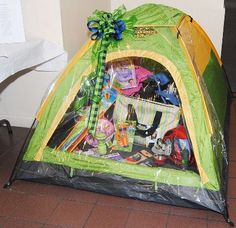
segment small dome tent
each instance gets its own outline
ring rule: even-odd
[[[127,12],[121,7],[112,13],[97,11],[89,18],[88,27],[92,34],[90,39],[71,61],[55,83],[39,109],[34,123],[17,162],[8,185],[17,179],[21,179],[63,185],[75,188],[163,203],[196,208],[206,208],[222,214],[228,219],[226,199],[226,179],[227,155],[224,137],[228,103],[228,92],[221,61],[213,45],[203,30],[191,17],[176,9],[162,5],[146,4]]]

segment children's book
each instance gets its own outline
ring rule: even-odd
[[[110,76],[111,85],[112,85],[120,89],[127,89],[132,88],[137,86],[137,82],[135,72],[135,67],[132,60],[128,58],[122,58],[117,61],[113,61],[108,69],[108,73]]]

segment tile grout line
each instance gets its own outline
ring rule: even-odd
[[[139,209],[133,208],[126,206],[119,206],[108,204],[103,204],[99,203],[98,205],[102,206],[106,206],[116,208],[123,208],[131,210],[140,212],[140,211],[144,212],[159,213],[164,214],[162,215],[166,215],[170,212],[165,212],[157,211],[149,209]],[[186,217],[185,215],[184,217]]]
[[[99,203],[98,199],[97,198],[95,203],[89,203],[94,205],[92,209],[91,210],[90,215],[89,215],[87,219],[88,221],[89,217],[91,215],[92,211],[96,205],[107,206],[113,207],[116,208],[124,208],[129,209],[130,213],[129,211],[130,214],[132,210],[136,211],[140,211],[156,213],[160,213],[164,215],[168,214],[167,220],[167,224],[170,216],[171,210],[170,210],[167,212],[162,212],[153,210],[149,209],[151,210],[146,209],[146,210],[139,209],[127,207],[122,206],[118,206],[109,204],[105,204]],[[61,202],[65,200],[66,199],[62,198],[59,197],[60,200],[59,201],[51,213],[51,215],[49,217],[49,219],[52,214],[56,209]],[[196,217],[192,216],[191,215],[190,218],[199,219],[205,219],[203,218]],[[27,193],[21,192],[12,191],[15,192],[19,194],[21,194],[23,195]],[[10,214],[9,218],[7,216],[6,219],[4,222],[4,224],[5,224],[11,216]],[[213,220],[209,220],[207,216],[207,221],[214,221],[219,222],[221,221]],[[16,209],[17,209],[19,205],[18,204],[12,213],[13,214]],[[89,202],[85,202],[79,201],[78,202],[87,204]],[[39,196],[43,197],[44,195],[39,194]],[[11,217],[16,219],[19,217]],[[31,220],[27,220],[23,219],[25,221],[29,221]],[[178,214],[172,214],[175,215],[179,216]],[[185,217],[184,215],[180,215],[180,216]],[[49,223],[45,223],[44,225],[48,224]],[[87,221],[84,223],[86,224]],[[31,222],[33,222],[32,220]]]
[[[232,177],[228,177],[228,179],[234,179],[232,180],[236,179],[236,176]]]
[[[44,225],[45,224],[37,221],[34,221],[19,217],[14,217],[8,216],[6,220],[6,221],[3,221],[5,222],[1,225],[5,225],[7,221],[8,222],[10,218],[11,219],[20,220],[20,221],[34,223],[40,225],[43,227]]]
[[[124,226],[124,228],[127,228],[127,225],[132,211],[132,209],[129,209],[129,212],[126,220]]]
[[[178,213],[174,213],[172,214],[170,209],[169,211],[168,209],[168,212],[157,211],[150,209],[139,209],[126,206],[117,206],[112,204],[106,203],[99,203],[98,201],[97,205],[103,206],[107,207],[105,206],[116,208],[123,208],[128,209],[132,211],[143,212],[148,212],[156,214],[171,215],[172,215],[178,216],[191,218],[196,219],[207,219],[205,218],[204,218],[192,216],[179,215]],[[208,211],[210,210],[206,210],[206,212]],[[170,206],[172,205],[167,205]]]
[[[191,216],[181,215],[177,213],[171,213],[171,210],[170,210],[167,212],[156,211],[151,209],[139,209],[126,206],[117,206],[112,204],[106,203],[96,202],[96,205],[104,206],[107,207],[105,206],[116,208],[122,208],[129,209],[131,211],[136,211],[141,212],[139,211],[146,212],[150,212],[156,214],[171,215],[185,217],[195,219],[202,220],[200,219],[204,220],[208,219],[208,216],[206,216],[206,218],[197,217],[195,216]],[[211,210],[205,210],[207,212]],[[218,214],[217,211],[216,214]],[[219,216],[221,216],[220,213]],[[214,220],[215,219],[211,220],[214,221]],[[170,204],[169,206],[171,206]],[[217,221],[216,219],[215,221]]]
[[[29,220],[24,218],[18,217],[16,215],[16,217],[9,215],[9,218],[13,218],[22,220],[23,221],[31,222],[41,224],[43,228],[46,225],[51,225],[48,223],[42,223],[37,221]],[[51,213],[46,220],[48,220],[53,213],[54,213],[56,209],[63,199],[60,199],[58,196],[59,200],[55,207],[52,211]],[[19,194],[28,194],[24,192],[15,191],[13,191]],[[18,204],[14,210],[13,209],[12,215],[15,212],[19,205]],[[34,194],[30,194],[33,196],[37,196],[37,195],[41,197],[43,197],[39,195],[41,194],[36,194],[38,193]]]
[[[5,217],[4,222],[2,224],[3,226],[7,223],[10,218],[10,216],[2,216]]]
[[[15,211],[16,211],[19,206],[20,203],[17,203],[17,204],[10,214],[6,216],[6,220],[4,221],[3,225],[7,223],[10,219],[11,218],[20,219],[18,217],[14,217],[13,215]],[[8,191],[10,191],[9,188]],[[5,190],[0,190],[3,191]],[[24,220],[23,218],[22,220]]]
[[[84,228],[88,222],[89,219],[91,215],[94,210],[94,209],[98,204],[97,205],[98,199],[95,200],[97,201],[93,203],[93,206],[89,214],[84,222],[84,225],[83,223],[82,228]]]
[[[43,226],[45,224],[37,221],[34,221],[30,220],[20,217],[15,217],[10,215],[8,216],[2,216],[7,218],[6,219],[2,225],[4,225],[11,219],[19,220],[22,221],[26,222],[35,223],[39,224]]]
[[[168,227],[169,219],[171,215],[171,208],[170,208],[167,214],[167,217],[165,227],[167,228]]]
[[[43,227],[46,225],[51,225],[49,222],[50,217],[51,217],[61,203],[62,203],[63,199],[61,199],[58,197],[60,199],[50,214],[46,220],[46,221],[47,222],[43,223]]]

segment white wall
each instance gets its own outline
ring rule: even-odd
[[[80,0],[61,0],[61,14],[62,20],[63,40],[65,49],[69,52],[69,58],[71,58],[85,42],[88,38],[87,17],[91,15],[97,9],[106,11],[110,11],[110,0],[104,0],[100,1],[88,0],[82,4]]]
[[[43,38],[56,44],[63,47],[62,28],[61,22],[60,5],[60,0],[21,0],[23,18],[26,38],[28,40],[35,38]]]
[[[124,4],[128,10],[132,9],[136,7],[145,3],[151,3],[162,4],[174,7],[179,9],[192,16],[194,20],[198,22],[208,34],[220,55],[221,51],[223,34],[224,17],[225,13],[224,6],[224,0],[200,0],[196,1],[184,0],[137,0],[133,1],[123,0],[111,0],[111,9],[115,9],[121,5]]]
[[[91,0],[84,1],[76,0],[21,0],[24,25],[26,37],[27,40],[38,38],[45,39],[65,48],[71,58],[87,39],[86,19],[95,9],[110,10],[110,0],[105,0],[98,2]],[[9,120],[13,126],[30,127],[34,119],[36,113],[45,94],[51,83],[57,76],[60,72],[45,72],[29,71],[31,72],[17,74],[5,81],[0,86],[0,119],[5,118]]]

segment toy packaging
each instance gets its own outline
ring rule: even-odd
[[[116,124],[116,128],[115,139],[113,144],[114,146],[112,147],[116,150],[131,152],[132,150],[133,145],[134,141],[136,127],[136,123],[134,122],[131,121],[127,122],[119,122]]]
[[[128,58],[124,58],[117,61],[112,61],[110,66],[108,69],[108,73],[110,76],[110,80],[112,85],[113,84],[120,89],[127,89],[136,87],[137,85],[135,70],[135,68],[132,59]]]

